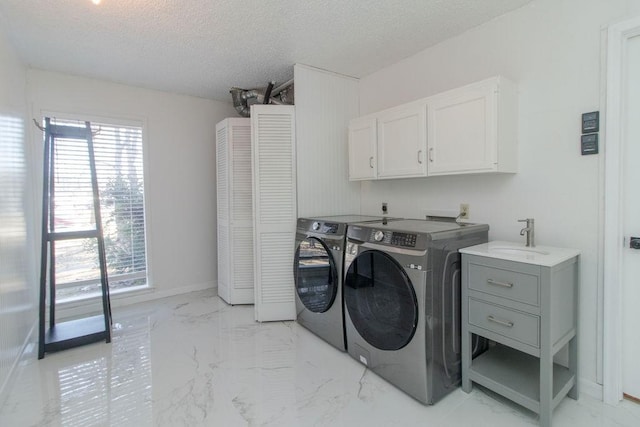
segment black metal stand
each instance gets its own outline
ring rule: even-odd
[[[39,347],[38,358],[42,359],[47,352],[58,351],[103,340],[109,343],[111,339],[111,312],[104,241],[100,209],[100,205],[92,135],[90,123],[85,121],[85,128],[68,126],[52,125],[50,119],[45,118],[45,127],[43,190],[42,244],[41,259],[39,313]],[[96,316],[65,322],[56,323],[55,242],[59,240],[82,239],[95,238],[97,242],[102,295],[103,314]],[[56,138],[86,140],[88,152],[93,196],[93,204],[96,229],[68,232],[55,232],[55,165],[54,158]],[[47,265],[49,269],[49,329],[46,326]]]

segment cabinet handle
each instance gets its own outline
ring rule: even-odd
[[[424,163],[422,161],[422,150],[419,150],[417,154],[417,159],[419,164],[420,164]]]
[[[369,164],[371,169],[372,168],[374,167],[373,164],[373,157],[372,155],[369,159]]]
[[[433,148],[429,148],[429,161],[431,162],[435,161],[433,159],[433,154],[434,150]]]
[[[487,283],[493,285],[509,288],[511,288],[513,287],[513,283],[504,282],[500,282],[492,279],[487,279]]]
[[[496,318],[491,315],[489,315],[488,317],[487,315],[487,320],[504,326],[511,328],[514,326],[514,323],[510,321],[506,321],[502,320]]]

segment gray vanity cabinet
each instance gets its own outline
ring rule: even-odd
[[[577,309],[579,258],[577,254],[550,265],[542,265],[468,253],[473,251],[462,250],[462,390],[470,392],[475,382],[539,414],[540,426],[550,426],[553,408],[567,395],[577,400],[578,395],[577,364]],[[493,341],[487,351],[472,359],[474,334]],[[568,344],[568,363],[561,364],[554,362],[554,355]]]

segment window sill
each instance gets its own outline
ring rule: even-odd
[[[63,300],[56,302],[56,311],[60,319],[73,318],[95,312],[102,311],[102,298],[100,293],[94,293],[94,294]],[[110,295],[110,299],[113,307],[115,301],[121,305],[127,300],[136,297],[147,295],[153,293],[155,289],[152,286],[146,285],[126,288],[115,290],[111,290]]]

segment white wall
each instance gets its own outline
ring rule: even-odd
[[[3,34],[0,30],[0,407],[10,388],[11,373],[19,358],[37,318],[37,285],[34,272],[34,261],[33,208],[30,204],[32,183],[30,176],[27,172],[30,158],[26,143],[27,128],[26,69],[18,58]]]
[[[217,278],[215,168],[215,124],[226,117],[237,116],[231,105],[211,100],[125,86],[108,82],[37,70],[29,70],[27,74],[32,117],[40,118],[48,111],[100,117],[142,120],[145,128],[145,198],[147,213],[147,245],[150,283],[155,293],[141,297],[147,299],[216,286]],[[42,155],[41,135],[37,135],[32,141],[40,159]]]
[[[328,215],[357,214],[360,212],[360,185],[356,182],[348,182],[348,160],[347,129],[349,120],[358,116],[358,79],[299,64],[294,66],[295,90],[297,183],[297,199],[298,217],[313,217]]]
[[[461,202],[470,203],[470,220],[491,224],[490,239],[522,241],[519,231],[523,226],[515,220],[529,217],[536,219],[536,242],[540,245],[575,247],[582,250],[581,267],[579,351],[581,380],[593,394],[599,394],[599,332],[601,328],[599,292],[599,227],[602,222],[600,213],[602,196],[598,191],[602,169],[601,155],[580,156],[580,113],[604,109],[601,105],[601,29],[640,11],[638,2],[619,0],[536,0],[528,5],[364,78],[360,80],[361,114],[366,114],[496,75],[502,74],[519,85],[519,173],[512,175],[439,177],[362,183],[362,212],[376,214],[382,201],[389,202],[389,212],[391,216],[422,217],[425,208],[457,209]]]

